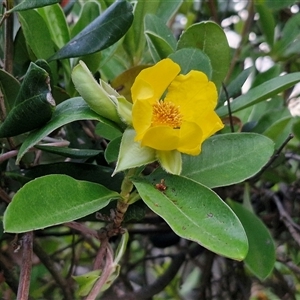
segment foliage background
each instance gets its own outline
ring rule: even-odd
[[[49,64],[52,75],[52,92],[57,104],[77,95],[71,79],[71,71],[80,59],[85,62],[95,77],[110,82],[115,89],[123,85],[123,95],[130,97],[129,87],[137,74],[135,68],[124,75],[124,71],[136,66],[157,62],[172,51],[182,33],[195,23],[210,20],[219,24],[227,35],[230,48],[223,44],[216,31],[209,31],[212,51],[219,55],[214,62],[209,52],[212,68],[227,76],[219,80],[220,93],[217,111],[226,125],[222,146],[225,150],[219,159],[228,162],[224,168],[210,174],[213,184],[218,177],[223,182],[227,174],[236,172],[227,159],[239,153],[247,153],[251,145],[243,142],[236,150],[236,154],[228,153],[226,145],[234,142],[225,134],[233,132],[253,132],[272,139],[275,144],[275,153],[269,163],[254,176],[246,176],[236,184],[211,185],[208,174],[203,175],[204,184],[212,189],[230,205],[244,226],[250,246],[249,254],[245,261],[239,262],[213,253],[196,243],[180,237],[173,232],[164,220],[139,200],[127,213],[125,220],[129,235],[126,251],[112,276],[121,273],[109,289],[101,295],[101,299],[183,299],[295,299],[299,298],[299,197],[299,150],[300,128],[298,116],[299,86],[295,85],[299,80],[299,4],[293,1],[139,1],[141,9],[136,11],[132,29],[118,42],[112,42],[108,48],[88,54],[91,44],[79,55],[72,54],[72,48],[67,48],[67,54],[58,51],[102,13],[113,1],[63,1],[59,4],[19,11],[10,16],[5,25],[9,27],[10,21],[14,21],[13,36],[8,36],[3,23],[1,27],[1,66],[9,75],[1,71],[0,85],[7,112],[11,110],[18,89],[30,62],[55,56]],[[110,140],[120,143],[120,134],[111,123],[103,121],[99,116],[79,109],[80,119],[66,112],[61,128],[56,124],[55,130],[44,142],[81,150],[77,153],[38,147],[27,153],[26,143],[24,135],[2,140],[1,165],[1,209],[3,213],[14,194],[28,181],[49,174],[65,174],[88,181],[90,190],[94,181],[118,193],[124,176],[118,173],[112,180],[110,176],[117,156],[117,145],[110,144],[112,151],[106,151]],[[72,276],[88,273],[99,249],[99,242],[92,233],[103,225],[92,213],[79,221],[87,227],[82,231],[62,225],[34,231],[33,264],[29,295],[35,299],[78,299],[78,285],[84,290],[100,274],[92,275],[76,284]],[[14,299],[16,294],[21,295],[22,270],[26,270],[24,254],[33,237],[25,235],[18,239],[12,234],[2,232],[1,241],[0,266],[2,271],[0,294],[3,299]],[[55,194],[54,187],[66,179],[54,175],[43,188],[37,184],[33,193]],[[13,224],[24,229],[29,208],[25,202]],[[247,170],[260,155],[253,157],[244,155],[239,163],[242,170]],[[98,208],[104,207],[100,216],[108,216],[114,204],[95,203]],[[120,243],[120,237],[111,238],[111,247],[116,251],[118,244],[125,245],[127,236]],[[166,24],[175,38],[171,38],[159,27],[160,23]],[[232,115],[223,104],[229,99],[235,99],[230,107]],[[17,146],[23,144],[17,159],[21,165],[16,165]],[[63,197],[72,202],[66,192]],[[113,21],[120,22],[118,14]],[[183,65],[187,54],[181,59]],[[283,79],[283,73],[290,76]],[[276,252],[271,246],[274,242]]]

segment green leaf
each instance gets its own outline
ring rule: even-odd
[[[268,137],[253,133],[236,133],[234,134],[229,134],[215,135],[204,142],[200,156],[195,156],[183,155],[183,166],[181,175],[194,180],[211,188],[221,186],[225,186],[241,182],[259,172],[263,166],[267,163],[274,151],[274,143]]]
[[[52,96],[49,81],[49,75],[46,71],[35,64],[31,63],[27,72],[16,99],[14,107],[8,114],[6,118],[0,127],[0,137],[9,137],[18,135],[38,128],[42,126],[50,120],[56,104]]]
[[[93,286],[99,278],[101,274],[101,270],[96,270],[89,272],[82,275],[74,276],[71,277],[76,281],[79,286],[77,290],[78,295],[82,297],[88,295],[88,294],[91,290]]]
[[[2,93],[4,97],[5,105],[5,106],[8,113],[11,109],[14,103],[20,89],[20,85],[17,79],[10,74],[5,71],[6,70],[0,69],[0,88]]]
[[[144,31],[144,24],[145,14],[150,13],[155,14],[159,5],[159,1],[136,1],[134,8],[134,17],[133,22],[131,27],[128,31],[125,36],[122,44],[125,51],[131,60],[131,66],[137,65],[142,59],[144,49],[146,45],[146,41]]]
[[[106,139],[111,140],[112,140],[118,137],[122,136],[122,132],[121,132],[120,128],[119,128],[113,124],[103,123],[99,123],[96,125],[95,132],[96,134]]]
[[[266,5],[260,4],[256,4],[255,7],[259,15],[259,21],[261,29],[264,34],[266,40],[270,47],[272,48],[274,43],[275,20],[271,11]]]
[[[274,78],[250,90],[246,93],[236,98],[231,104],[231,111],[236,112],[272,97],[296,84],[300,81],[300,72],[292,73]],[[217,114],[221,117],[228,115],[228,106],[222,106],[217,109]]]
[[[291,133],[292,131],[292,126],[295,120],[292,116],[288,116],[277,121],[264,131],[263,134],[273,140],[275,144],[275,148],[277,149],[281,146]]]
[[[22,11],[18,13],[20,23],[27,43],[37,59],[46,59],[50,56],[54,54],[54,45],[51,38],[48,28],[44,20],[37,11],[33,10],[28,10],[26,11]]]
[[[77,57],[83,55],[91,54],[104,49],[117,42],[127,31],[131,25],[133,20],[132,9],[132,5],[126,1],[117,1],[109,7],[109,8],[86,27],[67,44],[52,56],[48,60],[54,60],[73,57]]]
[[[124,133],[122,139],[118,159],[114,173],[114,174],[118,172],[148,164],[156,160],[156,152],[154,149],[147,147],[142,147],[139,142],[133,141],[136,134],[135,129],[127,128]]]
[[[143,200],[149,208],[164,219],[176,234],[186,239],[194,241],[200,244],[206,248],[218,254],[237,260],[242,260],[246,256],[248,248],[247,238],[243,228],[239,220],[227,205],[213,191],[202,185],[186,178],[161,172],[155,172],[145,179],[139,178],[133,178],[133,182]],[[163,183],[165,190],[159,190],[156,186]]]
[[[75,158],[87,158],[96,156],[100,153],[104,151],[100,150],[86,149],[78,149],[62,147],[51,146],[43,145],[35,145],[35,148],[54,154],[60,155],[64,157]]]
[[[195,24],[189,27],[181,36],[178,42],[177,49],[188,48],[197,48],[203,51],[209,58],[213,69],[212,80],[216,85],[218,90],[219,90],[228,70],[230,61],[230,50],[225,33],[221,27],[215,23],[210,21]]]
[[[25,0],[23,1],[6,12],[7,14],[15,11],[22,11],[40,7],[51,5],[60,2],[60,0]]]
[[[176,45],[176,40],[172,32],[166,25],[162,20],[155,15],[151,14],[147,14],[145,17],[145,32],[146,38],[153,60],[156,62],[167,57],[175,51]]]
[[[121,144],[122,136],[120,136],[110,141],[110,142],[105,150],[105,160],[109,163],[116,162],[118,159],[120,146]]]
[[[75,220],[97,211],[106,206],[111,200],[120,198],[119,194],[108,189],[101,185],[84,181],[78,181],[66,175],[50,175],[38,178],[24,185],[15,195],[12,201],[5,212],[3,221],[5,232],[19,233],[43,228]]]
[[[159,3],[159,5],[155,14],[157,16],[162,20],[165,24],[168,23],[178,10],[183,2],[183,0],[166,0],[162,1],[158,1]]]
[[[65,16],[63,11],[60,5],[58,4],[54,5],[48,6],[38,9],[38,12],[43,18],[46,23],[51,36],[52,41],[53,41],[58,48],[64,47],[63,46],[67,43],[68,43],[70,39],[70,35],[69,30]]]
[[[109,123],[110,121],[105,119],[90,109],[84,100],[80,97],[76,97],[65,101],[58,105],[55,111],[52,116],[51,120],[42,128],[29,134],[25,141],[23,143],[20,149],[18,154],[16,163],[18,164],[28,149],[32,147],[49,134],[53,131],[60,127],[72,122],[80,120],[95,120]]]
[[[267,278],[273,270],[275,262],[275,249],[274,242],[271,235],[269,231],[260,219],[255,215],[240,204],[234,201],[228,200],[227,202],[236,214],[240,220],[246,232],[249,244],[249,250],[247,255],[244,261],[253,274],[261,280],[263,280]]]
[[[192,70],[197,70],[205,73],[210,80],[212,77],[212,72],[213,74],[211,63],[209,58],[205,53],[200,50],[196,48],[184,48],[177,51],[169,56],[173,61],[180,65],[182,74],[186,74]]]

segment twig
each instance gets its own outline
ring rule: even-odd
[[[21,268],[20,277],[17,296],[17,300],[27,300],[29,297],[30,282],[32,266],[32,258],[33,236],[33,231],[25,233],[22,239],[22,247],[23,251]]]
[[[169,267],[163,275],[158,278],[155,282],[142,288],[136,292],[132,294],[132,298],[129,297],[128,299],[134,299],[139,300],[148,299],[155,295],[164,289],[173,279],[177,273],[180,268],[182,264],[185,260],[186,256],[184,253],[179,253],[173,257],[173,259]]]
[[[5,24],[5,36],[4,57],[4,68],[8,73],[12,74],[13,70],[13,28],[14,24],[13,23],[14,19],[12,14],[8,14],[10,15],[6,15]],[[6,0],[6,6],[7,4],[6,10],[10,10],[13,6],[13,0]]]
[[[251,178],[250,177],[249,181],[255,181],[270,167],[279,156],[282,151],[289,141],[294,137],[293,134],[289,134],[285,141],[282,144],[275,152],[270,159],[267,164],[263,166],[261,170]]]
[[[234,130],[234,127],[232,117],[231,105],[227,89],[224,83],[225,82],[222,82],[222,86],[226,96],[227,102],[228,112],[230,124],[231,131],[233,134]]]
[[[80,223],[73,221],[69,222],[63,224],[68,227],[76,230],[81,232],[82,233],[86,235],[89,235],[93,237],[98,239],[98,234],[96,230],[93,230],[87,227]]]
[[[94,285],[88,296],[84,299],[87,300],[94,300],[99,294],[101,290],[101,289],[107,281],[112,272],[114,267],[113,260],[113,255],[112,250],[109,245],[108,243],[103,247],[105,250],[105,254],[106,258],[105,260],[105,264],[102,270],[100,278],[97,281]]]
[[[278,196],[272,192],[266,191],[266,194],[273,200],[277,207],[279,214],[280,214],[280,218],[285,225],[288,230],[294,239],[297,243],[300,248],[300,236],[298,232],[297,232],[295,228],[296,228],[299,230],[300,230],[300,226],[294,222],[290,216],[286,211],[283,206]]]

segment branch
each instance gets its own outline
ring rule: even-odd
[[[32,266],[32,253],[33,235],[33,231],[25,233],[22,239],[22,247],[23,251],[21,268],[20,277],[17,296],[17,300],[27,300],[29,297],[30,282]]]

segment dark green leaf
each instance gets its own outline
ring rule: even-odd
[[[82,149],[67,148],[63,147],[59,147],[43,145],[35,145],[35,148],[51,153],[63,156],[63,157],[76,158],[87,158],[97,156],[100,152],[101,154],[102,150]]]
[[[101,185],[84,181],[78,181],[66,175],[48,175],[31,181],[22,187],[15,195],[12,201],[5,212],[3,221],[4,223],[4,230],[7,232],[19,233],[43,228],[75,220],[97,211],[106,206],[111,200],[120,198],[119,194],[108,189]]]
[[[249,244],[249,250],[247,255],[244,261],[248,267],[253,273],[256,276],[261,280],[263,280],[267,278],[273,270],[275,262],[275,248],[273,240],[271,235],[269,231],[263,223],[259,218],[244,207],[238,203],[230,200],[226,202],[228,202],[230,206],[239,218],[246,232]]]
[[[217,135],[210,138],[203,143],[202,151],[199,156],[195,156],[183,155],[182,176],[187,177],[203,184],[209,187],[225,186],[241,182],[254,175],[267,163],[274,151],[274,143],[268,137],[253,133],[237,133],[235,134],[227,134]]]
[[[115,175],[112,181],[112,176],[113,170],[108,167],[100,166],[93,164],[82,163],[66,162],[62,162],[50,164],[40,165],[27,169],[23,170],[25,180],[27,182],[35,178],[40,177],[51,174],[62,174],[70,176],[74,178],[74,179],[87,181],[101,184],[112,190],[116,191],[120,191],[120,188],[123,177],[122,173]]]
[[[294,85],[300,81],[300,72],[293,73],[277,77],[266,82],[248,91],[247,93],[240,96],[234,100],[231,104],[231,111],[236,112],[250,106],[272,97]],[[222,106],[217,109],[218,116],[225,117],[228,113],[228,106]]]
[[[27,44],[32,52],[35,54],[35,58],[31,60],[39,59],[46,59],[50,56],[54,54],[54,45],[51,38],[48,28],[44,20],[39,13],[34,10],[29,10],[25,11],[18,12],[19,18],[26,41]]]
[[[5,105],[7,111],[8,113],[11,109],[17,97],[20,87],[20,85],[18,81],[13,76],[2,69],[0,69],[0,85],[1,91],[4,97]]]
[[[165,220],[176,234],[186,239],[194,241],[216,253],[237,260],[242,260],[246,256],[248,248],[247,238],[243,228],[239,220],[227,205],[211,190],[206,187],[191,180],[178,176],[168,174],[164,172],[156,172],[145,179],[134,178],[133,182],[143,200],[149,207],[153,211]],[[156,188],[163,183],[164,189]]]
[[[96,120],[110,123],[110,121],[105,119],[90,109],[86,102],[80,97],[76,97],[65,101],[58,105],[50,121],[42,128],[30,134],[23,143],[19,151],[17,159],[17,164],[30,147],[32,147],[49,134],[56,129],[69,123],[80,120]]]
[[[10,13],[16,11],[22,11],[40,7],[51,5],[60,2],[60,0],[23,0],[22,2],[15,6],[6,13]]]
[[[133,20],[132,9],[132,5],[126,1],[117,1],[110,6],[107,10],[86,27],[66,45],[48,60],[54,60],[73,57],[90,54],[104,49],[117,42],[128,30]]]

